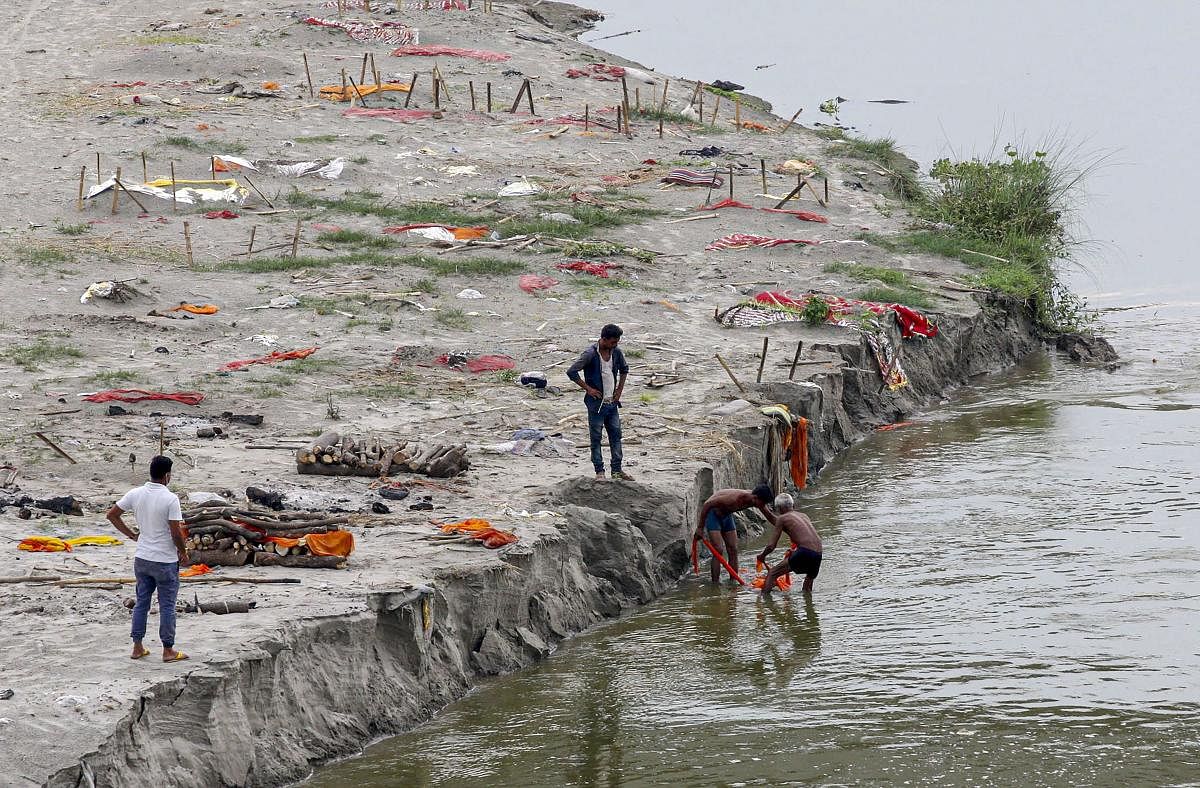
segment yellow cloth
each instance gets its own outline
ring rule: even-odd
[[[64,541],[55,537],[41,536],[33,536],[22,539],[18,545],[19,550],[35,552],[52,552],[71,551],[71,546]]]
[[[63,540],[72,547],[87,546],[113,546],[123,544],[121,540],[109,535],[86,535]]]
[[[407,93],[410,89],[410,85],[404,85],[384,83],[377,86],[373,84],[359,85],[356,91],[355,87],[349,85],[345,86],[336,85],[324,86],[319,89],[319,97],[333,101],[350,101],[360,95],[365,96],[384,91],[398,91]]]

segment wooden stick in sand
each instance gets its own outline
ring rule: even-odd
[[[764,336],[759,366],[756,378],[756,383],[761,383],[766,360],[769,340],[769,337]]]
[[[741,103],[739,99],[735,99],[735,129],[740,132],[741,128],[741,122],[740,111]]]
[[[585,133],[590,133],[590,105],[585,103],[585,115],[584,117]],[[81,186],[81,194],[82,192],[82,184]],[[82,205],[82,201],[80,204]]]
[[[664,118],[660,115],[658,119],[658,133],[659,139],[663,139],[664,133]]]
[[[377,91],[381,86],[380,73],[376,67],[375,60],[372,52],[370,55],[370,64],[372,73],[374,74],[376,87]]]
[[[243,172],[242,177],[251,187],[267,204],[270,208],[274,209],[275,207],[272,202],[251,180],[247,174]]]
[[[211,177],[213,181],[217,180],[215,160],[216,160],[215,154],[214,156],[210,156],[210,165]]]
[[[715,101],[712,115],[711,120],[709,125],[715,125],[716,123],[719,111],[722,95],[718,93],[716,96],[716,101]]]
[[[662,98],[659,108],[660,115],[665,113],[666,109],[668,90],[670,84],[670,80],[668,77],[665,81]]]
[[[406,95],[404,105],[405,109],[409,107],[412,96],[415,89],[418,77],[418,73],[414,72],[410,81],[409,89]]]
[[[96,176],[98,186],[101,182],[101,155],[98,151],[96,154]]]
[[[148,176],[147,159],[145,151],[141,152],[141,156],[143,172],[143,183],[148,182]]]
[[[163,455],[165,450],[165,423],[160,419],[159,451],[159,455]]]
[[[728,176],[729,180],[728,184],[729,188],[729,199],[734,200],[734,171],[732,163],[730,163],[728,169]]]
[[[62,449],[53,441],[47,437],[41,432],[34,432],[33,434],[45,443],[60,456],[67,460],[73,465],[78,463],[73,458]]]
[[[306,53],[302,52],[302,57],[310,95],[310,98],[315,98],[315,92],[308,61]]]
[[[762,193],[765,194],[767,193],[767,179],[765,163],[765,159],[760,159],[760,166],[762,189]]]
[[[719,354],[715,354],[715,357],[729,377],[732,381],[742,393],[746,393],[746,390],[738,380],[726,362]]]
[[[626,78],[623,74],[621,78],[622,89],[623,93],[623,104],[625,123],[624,130],[627,135],[629,132],[629,126],[630,104],[628,87]]]
[[[172,197],[172,208],[173,212],[177,212],[176,181],[174,165],[173,160],[170,164],[171,191]]]
[[[301,232],[301,220],[297,218],[296,226],[291,249],[291,257],[294,261],[297,257]]]
[[[352,88],[357,95],[361,106],[364,108],[366,108],[365,98],[359,89],[357,84],[353,80],[350,76],[350,83]]]
[[[473,81],[468,82],[471,106],[471,110],[476,112],[476,99]]]
[[[368,53],[364,53],[362,60],[360,72],[360,77],[359,84],[365,84],[365,80],[366,74],[369,55]]]
[[[185,251],[187,260],[189,267],[193,267],[193,255],[190,231],[190,223],[186,221],[183,224],[184,237],[185,243]]]
[[[796,350],[789,373],[788,380],[790,381],[794,379],[794,377],[797,365],[800,359],[803,347],[803,341],[798,341]]]
[[[121,174],[121,167],[118,166],[115,173],[112,199],[111,212],[112,216],[118,214],[118,208],[120,188],[116,185],[119,183]]]
[[[83,212],[83,200],[86,171],[86,165],[82,165],[80,173],[77,202],[78,211]]]
[[[253,254],[254,243],[257,229],[257,225],[252,225],[248,247],[247,254],[248,256]]]
[[[530,81],[528,79],[525,81],[526,85],[526,97],[528,102],[529,110],[531,115],[536,115],[536,113],[532,96],[532,89]]]
[[[432,89],[433,93],[432,93],[435,110],[440,109],[440,80],[435,67],[435,71],[431,72]]]
[[[803,181],[798,175],[798,182],[796,187],[774,206],[775,209],[779,209],[785,204],[799,194],[803,187]]]
[[[785,126],[779,133],[784,133],[788,131],[795,122],[802,110],[802,108],[796,112]]]
[[[639,113],[641,112],[640,95],[640,87],[635,87],[635,111]]]
[[[527,79],[522,84],[516,97],[509,111],[510,115],[516,112],[525,91],[529,84]]]
[[[141,203],[133,193],[129,191],[118,177],[115,180],[115,186],[121,190],[126,195],[132,199],[139,208],[143,214],[148,214],[149,212],[145,206]]]
[[[830,203],[829,202],[829,181],[827,177],[824,180],[824,199],[826,204]]]
[[[492,84],[488,81],[486,84],[486,99],[487,113],[491,114],[493,109],[492,98]]]

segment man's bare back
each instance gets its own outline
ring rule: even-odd
[[[776,525],[786,533],[794,545],[806,548],[818,553],[823,553],[822,542],[811,521],[805,514],[794,511],[776,515]]]

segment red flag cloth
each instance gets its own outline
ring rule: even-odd
[[[475,373],[506,370],[515,368],[515,363],[512,358],[504,355],[482,355],[465,361],[465,366],[468,371]],[[436,358],[437,363],[444,365],[449,365],[450,358],[446,353]]]
[[[283,352],[277,350],[265,356],[244,360],[237,360],[229,362],[219,367],[218,371],[223,372],[235,371],[254,364],[272,364],[288,360],[303,359],[316,352],[317,348],[314,347]]]
[[[346,110],[341,114],[345,117],[381,118],[387,120],[400,123],[433,117],[434,112],[429,110],[403,109],[387,109],[354,107]]]
[[[532,274],[524,274],[519,279],[519,286],[524,292],[531,293],[537,290],[548,289],[558,284],[559,281],[551,277]]]
[[[410,45],[400,47],[393,51],[392,55],[397,57],[408,56],[453,56],[470,58],[487,62],[503,62],[511,59],[511,55],[504,53],[475,49],[471,49],[442,45]]]
[[[170,400],[193,406],[197,405],[204,399],[205,395],[198,392],[159,392],[136,389],[117,389],[97,392],[81,397],[85,401],[101,403],[114,401],[129,402],[136,402],[148,400]]]
[[[584,68],[569,68],[565,74],[569,78],[589,77],[601,81],[618,81],[627,73],[623,67],[594,63]]]
[[[226,210],[206,212],[205,218],[210,219],[234,219],[239,218],[239,214],[227,209]]]
[[[725,208],[737,208],[791,215],[801,220],[820,223],[827,223],[828,219],[821,215],[808,211],[771,208],[758,208],[732,199],[724,199],[715,204],[703,206],[697,210],[717,210]]]
[[[568,263],[562,263],[555,265],[558,270],[582,272],[603,278],[610,278],[610,270],[620,267],[618,264],[608,263],[596,263],[584,261],[573,261]]]
[[[754,300],[760,303],[776,305],[801,310],[811,297],[819,297],[830,306],[827,321],[836,324],[866,310],[881,316],[890,311],[894,313],[901,330],[902,338],[910,338],[915,335],[932,338],[938,335],[938,327],[921,313],[907,306],[842,298],[835,296],[817,296],[807,295],[797,298],[791,295],[789,291],[766,291],[755,295]]]
[[[762,247],[767,248],[789,244],[817,245],[817,241],[798,239],[779,239],[743,233],[735,233],[715,240],[705,247],[706,251],[729,249],[739,249],[751,247]]]

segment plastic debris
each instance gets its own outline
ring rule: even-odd
[[[542,188],[536,184],[526,180],[522,180],[507,185],[498,191],[498,196],[503,197],[528,196],[542,192]]]
[[[469,288],[460,291],[456,296],[461,299],[473,300],[486,298],[483,294],[477,290]]]

